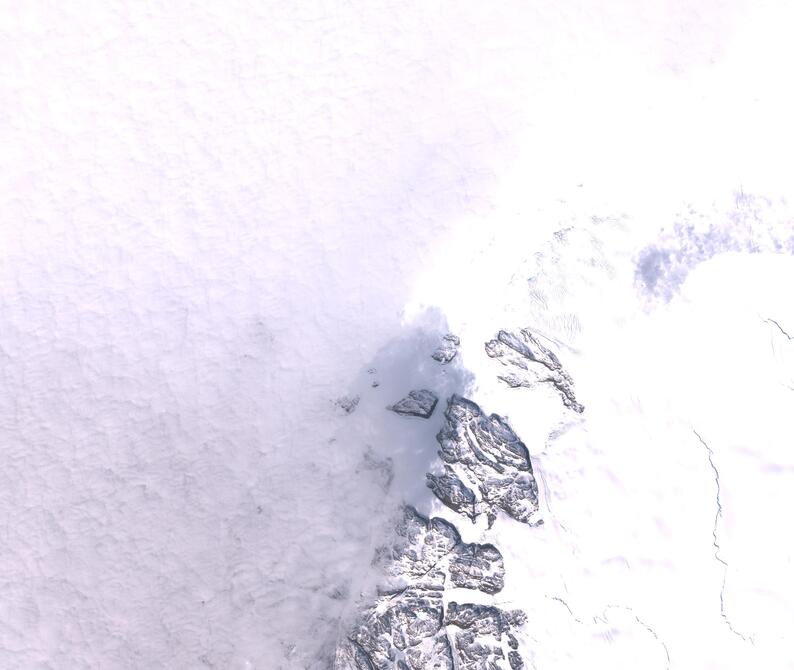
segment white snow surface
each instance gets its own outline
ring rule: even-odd
[[[135,668],[324,669],[370,575],[369,563],[402,501],[454,521],[467,541],[493,541],[506,557],[506,589],[491,600],[528,613],[521,641],[529,668],[794,668],[794,545],[787,513],[794,508],[794,302],[794,217],[789,206],[794,107],[790,85],[792,7],[785,2],[432,2],[79,2],[2,3],[0,26],[0,668]],[[531,529],[501,517],[490,531],[442,508],[424,486],[424,473],[438,465],[435,440],[446,395],[458,391],[509,420],[530,450],[540,485],[544,526]],[[530,327],[547,338],[574,379],[584,415],[567,414],[551,389],[507,389],[482,347],[500,328]],[[400,417],[384,408],[417,387],[432,389],[443,399],[430,421]],[[447,367],[429,357],[447,330],[461,337],[461,354]],[[359,395],[350,415],[334,401]],[[377,462],[392,458],[393,480]]]

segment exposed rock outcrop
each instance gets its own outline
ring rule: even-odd
[[[505,611],[495,607],[476,604],[460,604],[450,601],[445,618],[445,623],[452,642],[451,646],[458,659],[457,669],[466,670],[477,670],[503,667],[506,658],[511,670],[518,670],[525,666],[518,650],[518,644],[510,629],[522,625],[527,621],[522,611]]]
[[[504,587],[504,566],[501,554],[493,545],[464,543],[453,524],[439,518],[427,518],[406,505],[392,544],[378,550],[374,564],[381,576],[374,604],[364,610],[350,633],[337,647],[334,670],[437,670],[507,668],[503,662],[510,654],[501,648],[511,626],[521,625],[522,621],[518,613],[506,613],[494,607],[452,604],[445,610],[442,591],[448,579],[455,587],[479,590],[488,594],[498,593]]]
[[[346,414],[352,414],[357,407],[360,401],[360,395],[355,395],[351,396],[342,396],[333,403]]]
[[[542,524],[538,509],[538,490],[527,448],[503,418],[495,414],[486,416],[477,404],[454,394],[449,400],[445,413],[446,423],[437,436],[441,448],[439,454],[448,467],[445,476],[430,475],[428,485],[443,502],[456,511],[463,509],[470,518],[475,518],[480,514],[485,513],[490,527],[493,523],[500,509],[518,521],[532,525]],[[465,486],[464,481],[472,482],[474,487]]]
[[[383,578],[379,587],[382,593],[392,593],[407,588],[442,589],[450,576],[454,585],[480,590],[486,593],[495,593],[501,590],[504,584],[504,566],[501,554],[492,544],[468,544],[462,541],[459,533],[453,524],[439,517],[426,518],[410,506],[405,506],[401,520],[396,529],[396,539],[391,545],[378,550],[374,564],[380,568]]]
[[[425,389],[411,391],[407,396],[396,403],[386,408],[398,414],[408,416],[414,416],[422,418],[429,418],[432,414],[438,401],[438,397],[434,392]]]
[[[467,516],[474,522],[478,514],[477,495],[463,483],[450,466],[445,465],[445,471],[442,475],[427,474],[427,485],[440,500],[452,510]]]
[[[377,582],[361,593],[360,612],[336,646],[333,670],[521,670],[524,665],[513,630],[526,622],[521,611],[505,611],[493,605],[451,602],[446,606],[444,594],[453,588],[481,592],[478,601],[501,592],[505,584],[505,567],[501,552],[491,543],[465,543],[454,524],[445,519],[424,517],[412,506],[405,506],[390,543],[377,549],[372,564]],[[448,508],[475,521],[484,514],[490,528],[500,510],[518,521],[534,526],[542,523],[538,509],[538,490],[527,448],[502,416],[485,414],[477,404],[456,394],[448,399],[444,426],[436,437],[444,472],[427,474],[427,485]],[[434,392],[419,389],[388,408],[398,414],[430,418],[439,399]],[[386,491],[393,477],[392,459],[379,459],[370,447],[359,467],[379,473]],[[455,356],[437,352],[436,360],[445,364]],[[459,341],[452,335],[444,339],[456,348]],[[553,366],[557,358],[547,356],[543,360]]]
[[[479,590],[491,594],[497,593],[503,589],[505,572],[502,555],[493,544],[460,543],[450,557],[448,570],[451,582],[455,587]]]
[[[574,384],[569,374],[565,371],[556,355],[550,350],[539,342],[529,329],[523,329],[516,333],[501,330],[494,339],[485,344],[485,349],[488,356],[497,360],[509,369],[498,378],[514,388],[519,387],[530,388],[541,383],[550,383],[557,389],[565,406],[579,413],[584,412],[584,407],[576,400],[573,389]]]
[[[450,362],[456,357],[460,343],[460,339],[455,335],[450,333],[445,335],[442,339],[441,343],[431,356],[435,360],[443,364],[446,364]]]

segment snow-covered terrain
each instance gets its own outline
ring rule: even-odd
[[[0,547],[0,668],[325,668],[354,661],[339,653],[372,603],[380,580],[411,563],[396,549],[394,564],[383,558],[408,503],[422,519],[443,518],[461,533],[441,580],[444,621],[464,631],[467,602],[519,612],[497,636],[506,656],[517,648],[528,668],[793,668],[794,544],[786,515],[794,506],[794,301],[794,212],[789,206],[794,104],[788,85],[793,10],[784,2],[477,3],[299,2],[5,3],[0,11]],[[437,436],[451,395],[460,393],[503,420],[528,448],[542,524],[537,524],[528,480],[509,504],[496,489],[465,498],[481,473],[454,462],[460,514],[428,489],[426,474],[444,475]],[[513,354],[500,348],[527,328],[548,353],[536,377],[510,367]],[[484,584],[461,567],[472,551],[491,567]],[[391,661],[415,662],[401,650]]]

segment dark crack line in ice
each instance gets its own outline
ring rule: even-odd
[[[670,666],[670,658],[669,651],[665,643],[658,635],[654,629],[637,615],[632,608],[624,605],[608,605],[604,611],[608,609],[621,609],[629,612],[639,624],[645,628],[659,643],[663,648],[665,652],[667,663],[667,669],[669,670]]]
[[[721,489],[719,472],[713,460],[714,452],[697,431],[693,427],[693,432],[706,450],[710,466],[713,472],[716,485],[716,498],[717,510],[715,515],[712,533],[715,559],[723,566],[723,578],[720,593],[720,611],[723,619],[730,630],[736,635],[745,641],[748,641],[747,637],[735,629],[729,619],[725,610],[724,595],[727,576],[728,564],[720,555],[721,548],[718,541],[717,535],[719,520],[722,516],[723,512],[721,501]],[[752,637],[748,640],[753,643]]]
[[[577,623],[582,624],[583,622],[575,616],[567,602],[563,598],[556,596],[551,596],[547,595],[546,597],[550,599],[558,602],[562,604],[568,611],[570,615]]]
[[[772,319],[768,318],[764,320],[768,323],[774,324],[777,328],[789,341],[794,340],[794,336],[792,336],[785,330],[783,328],[778,322]]]
[[[659,636],[653,628],[639,617],[630,607],[622,605],[608,605],[604,608],[604,612],[609,609],[621,609],[629,612],[639,624],[645,628],[657,641],[662,647],[665,653],[667,669],[669,670],[670,666],[670,657],[668,648],[665,642]],[[578,623],[583,625],[582,621],[576,617],[567,602],[562,598],[558,596],[554,596],[546,595],[546,597],[562,604],[567,610],[572,618]],[[604,623],[608,623],[607,617],[602,614],[602,616],[593,616],[594,623],[600,621]]]
[[[728,564],[723,560],[719,554],[720,548],[717,537],[718,523],[722,515],[721,494],[721,489],[719,473],[713,459],[713,451],[707,443],[703,439],[698,432],[693,429],[694,433],[706,450],[710,466],[713,472],[716,485],[716,498],[717,510],[715,515],[712,533],[713,539],[713,546],[715,550],[714,554],[717,561],[727,568]]]

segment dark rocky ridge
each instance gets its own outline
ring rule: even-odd
[[[518,644],[510,629],[522,625],[526,622],[526,616],[519,610],[505,611],[495,607],[475,604],[459,604],[453,601],[449,603],[445,619],[452,642],[452,646],[459,658],[457,667],[461,670],[477,670],[504,667],[503,663],[506,657],[512,670],[518,670],[525,666],[518,650]]]
[[[363,611],[350,633],[337,648],[334,666],[335,670],[422,670],[434,668],[439,670],[501,668],[493,661],[507,658],[514,648],[506,649],[514,638],[508,637],[510,628],[524,622],[519,612],[508,613],[493,607],[451,604],[445,612],[442,593],[448,580],[455,587],[479,590],[488,594],[498,593],[504,587],[504,566],[501,554],[492,544],[463,543],[454,525],[440,518],[426,518],[407,505],[397,526],[393,544],[378,549],[374,563],[382,576],[373,605]]]
[[[495,414],[486,416],[477,404],[454,394],[449,400],[445,414],[446,424],[436,437],[441,447],[439,454],[447,466],[445,475],[428,475],[428,485],[438,498],[453,510],[461,512],[474,519],[481,514],[486,514],[489,526],[493,524],[500,509],[518,521],[532,525],[542,524],[538,509],[538,490],[527,448],[503,418]],[[468,486],[463,482],[470,482],[473,486]]]
[[[444,504],[452,510],[466,515],[475,523],[479,508],[477,498],[474,492],[463,483],[450,466],[445,465],[445,471],[442,475],[427,474],[427,485]]]
[[[442,339],[441,343],[431,356],[435,360],[443,364],[446,364],[450,362],[456,357],[460,343],[460,339],[452,333],[445,335]]]
[[[406,588],[443,589],[448,577],[457,586],[475,589],[492,594],[502,590],[504,583],[504,567],[501,553],[491,544],[464,543],[455,526],[440,517],[426,518],[410,506],[405,506],[401,520],[396,529],[396,538],[390,546],[379,548],[373,564],[380,568],[384,577],[379,587],[382,593],[391,594]]]
[[[497,360],[511,370],[498,378],[514,388],[521,387],[530,388],[540,383],[551,383],[558,391],[566,407],[581,414],[585,408],[576,400],[573,389],[573,381],[554,353],[539,342],[529,329],[523,329],[516,333],[500,330],[496,338],[486,343],[485,349],[488,356]]]
[[[432,414],[438,401],[438,397],[434,392],[424,389],[410,391],[408,395],[396,403],[386,408],[400,415],[413,416],[428,419]]]
[[[506,611],[491,605],[451,602],[445,608],[444,593],[447,588],[471,589],[493,596],[504,588],[505,572],[503,556],[493,544],[464,543],[456,527],[446,519],[424,517],[411,506],[405,506],[391,543],[378,549],[372,564],[378,573],[377,589],[344,638],[337,645],[333,670],[519,670],[525,666],[512,630],[525,622],[526,616],[520,611]],[[538,493],[527,448],[503,418],[494,414],[487,417],[476,403],[454,394],[448,401],[443,429],[436,435],[444,465],[443,474],[427,474],[427,485],[447,507],[475,521],[483,513],[491,526],[499,509],[530,526],[542,523],[538,513]],[[438,398],[430,392],[414,392],[391,408],[412,409],[413,394],[430,393],[434,399],[427,416],[431,415]],[[365,457],[364,467],[391,473],[391,464]]]

